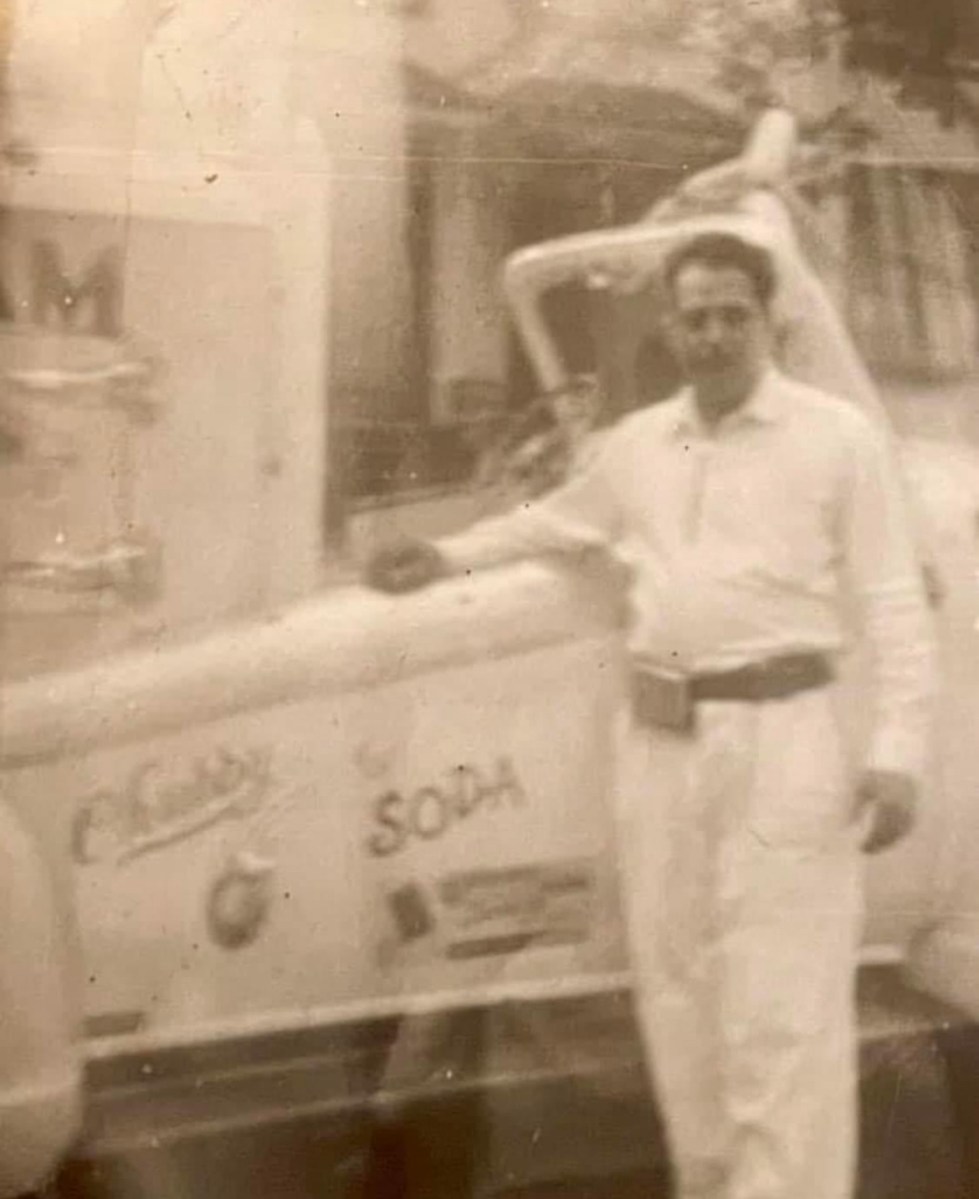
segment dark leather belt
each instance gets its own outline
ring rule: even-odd
[[[830,683],[834,677],[830,660],[819,654],[802,653],[778,656],[729,671],[689,676],[638,662],[634,664],[631,675],[631,700],[634,721],[638,726],[688,734],[696,728],[696,711],[698,702],[713,701],[759,703],[783,698]]]
[[[692,701],[735,701],[757,703],[784,698],[800,692],[824,686],[833,681],[834,672],[830,662],[824,655],[807,653],[778,656],[726,672],[696,675],[690,679],[690,693]]]

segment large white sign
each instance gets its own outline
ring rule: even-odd
[[[84,962],[85,1010],[96,1031],[159,1041],[193,1039],[468,999],[603,975],[623,967],[609,810],[610,714],[616,687],[605,641],[591,640],[416,676],[392,684],[255,710],[8,776],[10,785],[70,798],[68,824]]]

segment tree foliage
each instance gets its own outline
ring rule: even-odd
[[[777,102],[780,98],[780,74],[801,61],[824,60],[841,28],[841,18],[835,0],[700,0],[688,6],[682,19],[682,39],[686,44],[711,56],[717,62],[718,80],[722,86],[740,96],[749,104]]]
[[[849,71],[901,82],[897,100],[912,106],[933,108],[949,121],[952,117],[956,50],[962,39],[962,4],[957,0],[701,0],[687,7],[681,19],[683,40],[716,60],[718,82],[751,105],[783,100],[781,81],[789,70],[798,70],[800,62],[817,63],[839,47]]]

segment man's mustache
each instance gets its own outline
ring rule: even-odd
[[[691,361],[693,365],[713,369],[720,369],[735,364],[737,356],[729,353],[718,351],[704,351],[691,355]]]

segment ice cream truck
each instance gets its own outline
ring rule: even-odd
[[[645,1152],[650,1138],[634,1134],[645,1083],[629,1021],[629,965],[617,897],[613,727],[621,696],[620,596],[608,568],[535,563],[446,583],[407,600],[371,593],[353,581],[323,587],[320,532],[325,420],[332,161],[344,154],[298,106],[241,111],[245,70],[267,72],[265,96],[291,95],[285,55],[259,51],[284,36],[281,3],[224,32],[219,84],[186,47],[211,45],[204,15],[176,6],[139,33],[140,60],[108,63],[104,94],[87,96],[109,137],[100,147],[46,137],[45,93],[23,110],[20,134],[38,149],[12,166],[5,187],[4,287],[10,310],[2,341],[0,416],[5,447],[4,652],[0,761],[4,806],[42,849],[59,909],[77,1028],[63,1087],[84,1087],[84,1123],[49,1121],[51,1161],[68,1152],[81,1194],[362,1194],[377,1160],[399,1161],[411,1194],[459,1194],[460,1178],[487,1192]],[[898,971],[927,1011],[978,1016],[974,714],[979,709],[976,562],[979,473],[971,446],[924,437],[895,439],[921,525],[923,563],[941,582],[940,624],[946,675],[933,776],[914,837],[870,865],[866,960]],[[627,228],[531,248],[506,262],[505,291],[544,390],[560,390],[567,377],[540,304],[548,288],[571,276],[607,281],[653,270],[664,249],[698,222],[724,220],[769,243],[788,273],[782,301],[790,364],[818,378],[829,364],[861,403],[880,403],[859,361],[820,353],[837,320],[797,244],[794,218],[772,189],[793,152],[791,122],[773,113],[739,162],[702,182],[708,191],[734,176],[750,202],[720,215],[699,200]],[[335,100],[384,114],[384,79],[342,78],[343,56],[323,42],[337,70]],[[88,323],[48,321],[51,305],[90,312]],[[852,689],[859,704],[862,668],[854,655]]]

